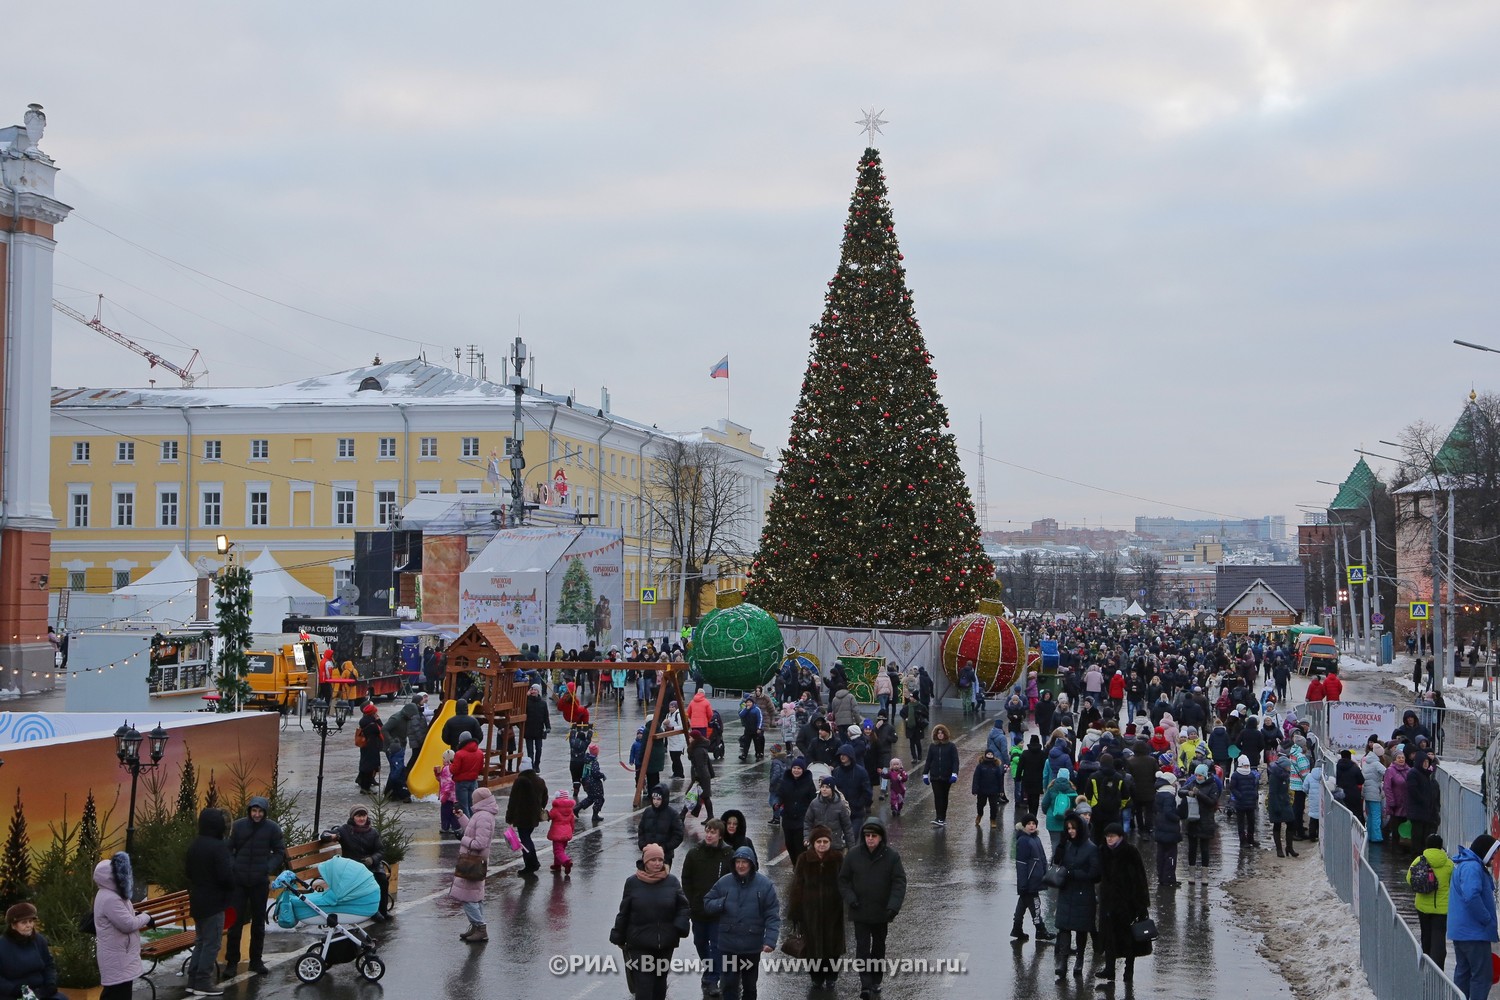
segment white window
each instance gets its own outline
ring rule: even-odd
[[[174,440],[165,440],[161,442],[161,456],[160,460],[163,462],[174,462],[178,461],[179,454],[178,441]]]
[[[396,458],[396,437],[381,437],[379,441],[378,454],[378,458],[382,460],[391,460]]]
[[[269,499],[270,493],[268,488],[258,488],[248,491],[247,498],[248,522],[250,526],[267,526],[269,522]]]
[[[134,442],[125,441],[117,442],[117,462],[124,463],[133,463],[135,458],[135,446]]]
[[[441,490],[441,480],[420,481],[420,480],[415,483],[417,495],[430,495],[439,493]]]
[[[71,526],[75,528],[85,528],[89,527],[90,494],[86,491],[71,491],[69,503],[71,514]]]
[[[129,585],[131,581],[130,572],[127,568],[126,570],[116,570],[113,572],[114,578],[114,589],[119,589]]]
[[[351,526],[355,524],[355,489],[346,487],[336,487],[333,492],[334,504],[334,524],[338,526]]]
[[[134,517],[135,493],[133,489],[116,489],[113,495],[114,517],[113,526],[118,527],[134,527]]]
[[[354,438],[339,438],[337,444],[337,458],[343,460],[347,460],[355,458],[355,442]]]
[[[159,518],[158,522],[160,527],[176,527],[179,523],[179,514],[180,498],[179,491],[174,487],[164,489],[158,488],[158,502]]]
[[[201,512],[200,525],[204,527],[217,527],[222,526],[223,511],[223,498],[222,487],[216,485],[212,487],[203,487],[201,493]]]
[[[420,437],[419,457],[422,459],[436,459],[438,456],[438,439],[435,437]]]
[[[480,480],[458,480],[456,483],[456,489],[459,494],[476,494],[480,493]]]
[[[480,443],[478,437],[466,437],[461,438],[461,457],[465,459],[476,459],[480,457]]]
[[[334,579],[334,595],[337,597],[340,591],[353,582],[353,572],[352,568],[339,568],[335,567],[333,571]]]
[[[75,592],[82,592],[86,590],[86,571],[80,570],[70,570],[68,573],[68,585],[69,589]]]
[[[252,439],[250,446],[250,460],[263,461],[268,459],[269,455],[269,443],[268,439]]]
[[[204,461],[217,461],[221,460],[222,450],[222,440],[205,440],[204,445]]]
[[[75,441],[73,444],[73,461],[77,463],[86,463],[90,461],[90,442],[86,441]]]
[[[397,510],[397,495],[395,489],[377,489],[376,494],[377,518],[377,525],[386,526],[390,524]]]
[[[617,474],[617,455],[611,452],[610,459],[610,474],[613,476]]]

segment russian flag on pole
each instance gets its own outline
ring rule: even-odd
[[[710,378],[729,378],[729,361],[727,353],[722,359],[713,365],[710,372]]]

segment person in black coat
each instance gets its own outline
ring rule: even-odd
[[[389,867],[384,865],[384,846],[379,831],[373,825],[369,810],[364,805],[356,805],[351,810],[347,822],[330,832],[339,841],[341,855],[345,858],[360,862],[373,874],[380,891],[380,901],[374,919],[382,922],[389,919]]]
[[[462,736],[466,733],[473,735],[478,743],[482,736],[480,720],[470,716],[468,702],[460,697],[455,704],[455,714],[445,722],[441,734],[442,741],[456,752],[462,745]]]
[[[858,828],[868,813],[873,800],[868,774],[859,762],[860,756],[852,744],[846,743],[839,747],[837,764],[832,770],[831,775],[839,792],[845,797],[850,809],[852,827]]]
[[[1024,799],[1024,812],[1036,815],[1042,789],[1047,755],[1042,746],[1040,735],[1032,734],[1029,739],[1027,747],[1022,753],[1018,765],[1018,776]]]
[[[1175,888],[1180,884],[1176,877],[1179,845],[1183,837],[1182,824],[1178,807],[1176,777],[1170,772],[1161,772],[1155,780],[1157,787],[1152,801],[1153,813],[1151,836],[1156,845],[1156,862],[1159,888]]]
[[[189,885],[190,912],[196,929],[195,943],[188,968],[189,988],[201,993],[213,986],[217,955],[224,928],[225,912],[235,888],[233,861],[226,838],[228,826],[225,813],[217,808],[204,808],[198,816],[198,833],[185,854],[185,872]]]
[[[382,754],[385,747],[384,731],[375,705],[368,701],[363,707],[360,721],[357,728],[364,741],[359,748],[359,758],[357,784],[362,792],[373,793],[376,788]]]
[[[526,713],[524,735],[526,754],[530,759],[534,767],[540,768],[540,759],[543,742],[551,730],[550,713],[540,685],[534,684],[530,687],[526,705]]]
[[[1265,741],[1263,732],[1256,717],[1252,716],[1246,720],[1246,724],[1239,736],[1239,747],[1244,757],[1248,758],[1253,768],[1258,768],[1263,759],[1265,747]]]
[[[1436,783],[1435,774],[1436,759],[1430,754],[1417,755],[1408,753],[1413,763],[1407,775],[1405,804],[1407,818],[1412,826],[1411,844],[1426,844],[1426,837],[1436,832],[1441,811],[1441,787]]]
[[[1105,829],[1105,844],[1101,852],[1098,897],[1098,925],[1099,943],[1103,948],[1105,967],[1097,975],[1112,988],[1115,980],[1117,959],[1124,958],[1124,983],[1132,984],[1135,958],[1151,955],[1151,942],[1137,940],[1131,926],[1150,915],[1150,897],[1144,865],[1138,849],[1126,842],[1123,827],[1119,824],[1110,824]]]
[[[884,959],[886,955],[886,940],[889,924],[895,920],[904,904],[907,880],[900,854],[888,845],[884,824],[874,817],[865,820],[860,829],[859,843],[852,844],[846,853],[838,877],[838,888],[854,927],[856,942],[856,958],[860,960]],[[873,971],[860,971],[861,993],[878,993],[883,973],[873,966]]]
[[[696,732],[689,735],[689,771],[690,779],[689,790],[697,786],[699,794],[698,802],[692,809],[694,817],[701,815],[704,820],[714,818],[712,800],[712,784],[715,774],[710,756],[708,739]],[[667,852],[668,864],[670,864],[672,853],[670,848]],[[653,795],[658,787],[665,791],[665,786],[653,786]]]
[[[1054,727],[1054,719],[1057,706],[1051,690],[1043,690],[1034,709],[1034,716],[1039,732],[1044,736],[1050,735]]]
[[[805,848],[804,840],[805,816],[807,809],[817,794],[816,784],[807,769],[808,762],[805,757],[796,757],[780,782],[779,794],[782,805],[782,829],[788,855],[788,860],[794,867],[798,858]]]
[[[253,796],[248,800],[246,816],[236,820],[231,828],[229,846],[233,860],[235,888],[230,904],[236,911],[236,921],[227,934],[225,979],[236,974],[244,928],[248,923],[251,928],[249,948],[249,968],[253,972],[265,975],[268,970],[262,960],[270,875],[279,874],[285,865],[285,846],[283,832],[277,823],[269,818],[269,800],[261,796]]]
[[[1045,887],[1043,880],[1047,867],[1046,853],[1038,834],[1038,821],[1035,815],[1029,813],[1021,816],[1016,826],[1017,837],[1014,850],[1018,898],[1015,909],[1011,936],[1019,946],[1029,939],[1023,928],[1023,919],[1029,910],[1033,921],[1039,948],[1042,942],[1055,940],[1055,936],[1048,931],[1040,911],[1039,898]]]
[[[956,783],[959,766],[957,747],[951,742],[949,732],[946,726],[940,724],[933,727],[931,746],[928,750],[923,781],[932,787],[934,800],[935,816],[932,824],[941,827],[946,826],[946,813],[952,784]]]
[[[923,758],[922,748],[925,740],[929,718],[929,712],[925,704],[919,700],[909,699],[901,708],[900,713],[905,725],[905,730],[910,749],[910,760],[915,762]]]
[[[1341,750],[1335,772],[1335,787],[1344,793],[1342,803],[1353,815],[1356,821],[1364,823],[1363,794],[1364,779],[1362,769],[1353,762],[1351,750]]]
[[[1005,772],[993,750],[987,749],[983,757],[974,771],[971,781],[971,792],[976,798],[977,813],[975,823],[976,827],[982,825],[986,804],[990,811],[990,826],[994,828],[998,827],[1000,802],[1004,786]]]
[[[667,788],[663,784],[651,788],[647,807],[642,811],[637,830],[638,847],[644,850],[649,844],[655,844],[662,848],[667,865],[670,866],[675,849],[684,840],[684,829],[681,817],[675,808],[671,805]]]
[[[57,970],[47,939],[36,930],[37,910],[33,904],[23,901],[12,905],[5,913],[6,929],[0,936],[0,996],[7,1000],[15,1000],[21,996],[23,987],[29,987],[39,1000],[63,1000],[57,989]]]
[[[667,960],[690,931],[690,907],[679,881],[667,869],[667,860],[660,845],[649,843],[643,847],[641,860],[637,862],[638,871],[625,883],[617,916],[609,936],[610,942],[624,950],[626,956],[627,984],[635,1000],[664,1000],[667,990]],[[650,972],[634,970],[644,956],[649,956],[659,964]]]
[[[1071,940],[1077,942],[1074,975],[1082,975],[1084,950],[1089,934],[1094,930],[1096,909],[1096,885],[1101,875],[1099,850],[1090,839],[1086,824],[1076,812],[1070,812],[1065,816],[1063,835],[1052,855],[1051,863],[1065,869],[1065,880],[1058,892],[1056,923],[1058,934],[1055,949],[1057,980],[1065,978]]]

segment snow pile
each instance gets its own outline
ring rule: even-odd
[[[1255,873],[1226,884],[1227,893],[1243,904],[1236,912],[1251,922],[1260,936],[1256,950],[1274,964],[1292,988],[1297,1000],[1375,1000],[1361,963],[1358,924],[1346,905],[1339,899],[1328,882],[1318,855],[1309,844],[1302,860],[1283,866],[1258,865]]]

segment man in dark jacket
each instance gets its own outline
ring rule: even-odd
[[[1016,882],[1018,895],[1011,936],[1019,945],[1030,939],[1023,929],[1023,920],[1028,910],[1032,916],[1038,943],[1054,940],[1055,936],[1048,931],[1039,909],[1039,897],[1044,888],[1043,880],[1047,867],[1046,853],[1038,836],[1039,825],[1035,813],[1023,814],[1016,826],[1017,835],[1015,849]]]
[[[666,996],[668,970],[666,961],[689,931],[690,909],[680,884],[666,869],[662,850],[657,844],[648,844],[643,850],[637,873],[626,881],[616,919],[609,935],[610,942],[624,950],[626,958],[626,978],[631,994],[637,998]],[[654,961],[652,970],[640,969],[641,961],[648,956]]]
[[[1024,812],[1036,816],[1044,781],[1044,775],[1047,756],[1043,749],[1040,737],[1036,734],[1031,734],[1027,748],[1022,752],[1018,765],[1017,774],[1024,797]]]
[[[457,751],[462,744],[461,736],[466,732],[474,736],[477,742],[482,735],[480,721],[469,715],[469,707],[467,701],[461,698],[456,701],[454,715],[445,722],[442,731],[442,740],[452,749]]]
[[[774,951],[780,930],[779,902],[776,891],[770,879],[759,872],[755,852],[750,847],[739,847],[733,854],[733,871],[720,878],[707,894],[704,901],[705,912],[719,919],[719,947],[723,956],[725,985],[730,993],[744,1000],[757,1000],[760,954]]]
[[[657,844],[662,848],[666,863],[670,867],[675,850],[684,840],[684,829],[682,819],[670,802],[668,790],[663,784],[651,788],[648,806],[642,812],[637,831],[638,847],[645,848],[647,844]]]
[[[846,742],[838,749],[838,764],[831,770],[835,786],[848,802],[851,814],[851,824],[857,828],[868,813],[872,800],[871,788],[867,771],[857,762],[858,758],[852,745]]]
[[[703,965],[701,980],[703,989],[707,995],[718,995],[721,973],[719,959],[718,932],[719,920],[704,909],[704,897],[720,878],[732,871],[734,852],[723,840],[724,826],[721,819],[710,819],[704,825],[704,842],[690,849],[685,856],[681,878],[683,890],[689,902],[694,946]]]
[[[540,684],[532,684],[527,697],[524,736],[526,753],[536,768],[540,768],[540,758],[543,742],[550,733],[550,713]]]
[[[814,763],[820,763],[832,767],[837,764],[839,743],[833,736],[831,723],[826,717],[818,720],[815,729],[815,734],[806,748],[808,760]]]
[[[234,977],[239,959],[244,926],[249,922],[251,929],[249,949],[249,968],[255,973],[264,974],[269,971],[262,961],[270,875],[279,873],[285,865],[285,845],[282,829],[268,817],[269,801],[260,795],[249,798],[246,816],[235,821],[230,834],[229,849],[233,859],[235,889],[230,904],[236,910],[236,922],[229,930],[227,940],[225,978]]]
[[[421,719],[421,710],[418,704],[409,702],[388,718],[384,726],[385,749],[389,767],[384,790],[387,797],[409,800],[410,796],[406,789],[406,756],[413,719]],[[420,744],[416,744],[413,754],[420,749]]]
[[[904,903],[907,881],[900,854],[887,844],[885,827],[877,818],[869,818],[861,826],[861,843],[853,845],[846,854],[838,877],[839,889],[855,931],[857,959],[866,962],[872,959],[885,959],[888,926],[898,915]],[[883,972],[862,965],[860,1000],[872,1000],[880,991]]]
[[[225,910],[235,889],[233,859],[225,839],[227,824],[225,814],[217,808],[204,808],[198,818],[198,834],[187,850],[185,858],[185,873],[189,882],[190,910],[196,930],[196,938],[188,970],[188,993],[199,996],[221,996],[225,991],[214,984],[217,954],[224,928]]]

